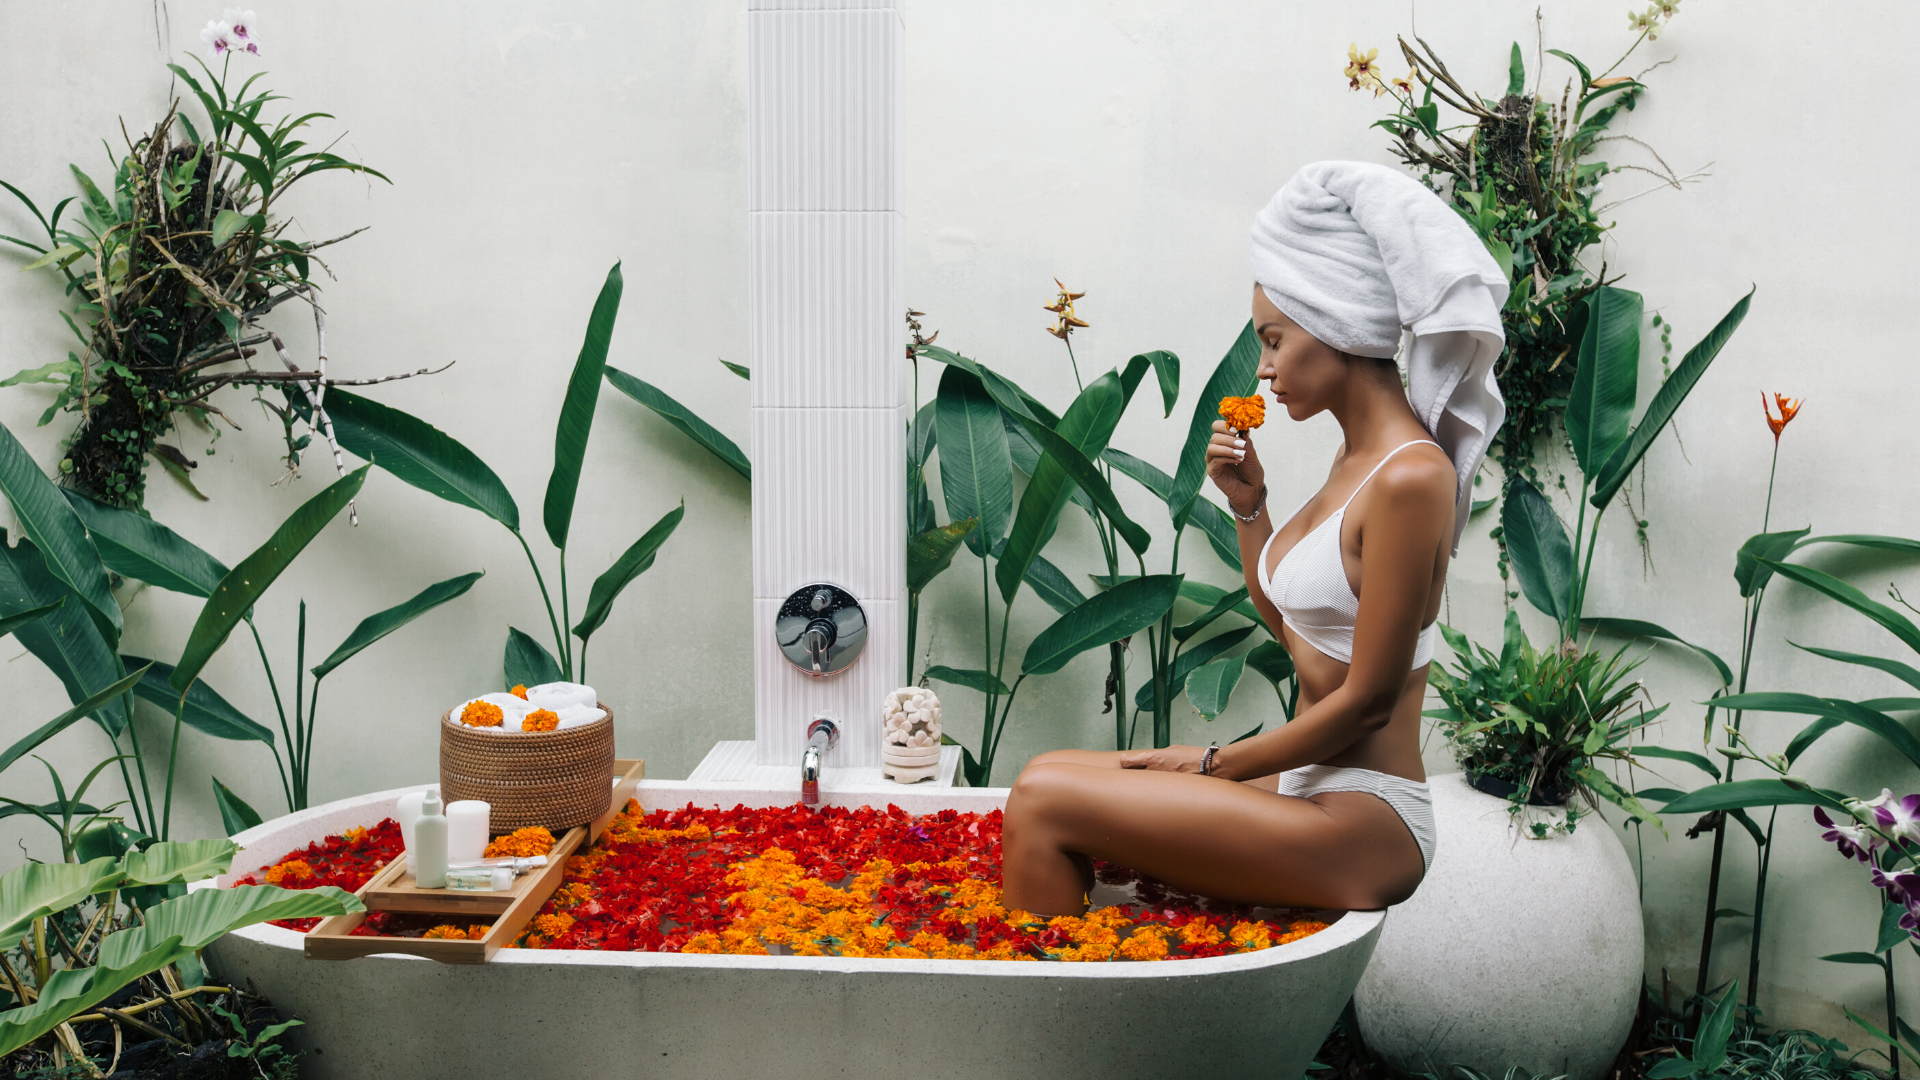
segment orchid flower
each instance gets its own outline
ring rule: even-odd
[[[1864,826],[1857,824],[1839,825],[1822,808],[1816,807],[1814,813],[1815,821],[1826,829],[1821,838],[1835,844],[1842,855],[1864,863],[1870,861],[1872,851],[1880,845],[1881,839]]]
[[[227,8],[224,12],[222,21],[231,26],[232,47],[241,49],[255,55],[259,54],[258,38],[256,32],[256,14],[251,10]]]
[[[1870,872],[1870,880],[1873,886],[1886,892],[1890,901],[1910,906],[1920,901],[1920,872],[1912,868],[1884,871],[1876,866]]]
[[[203,43],[207,44],[215,57],[221,57],[234,47],[231,24],[223,21],[211,20],[200,34]]]
[[[1895,800],[1889,799],[1875,808],[1874,813],[1881,829],[1900,841],[1920,841],[1920,794],[1911,794]]]

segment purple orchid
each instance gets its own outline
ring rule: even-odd
[[[1882,830],[1889,833],[1897,840],[1904,842],[1920,841],[1920,794],[1912,794],[1896,799],[1890,797],[1890,792],[1885,792],[1874,809],[1875,817]]]
[[[1842,855],[1865,863],[1871,861],[1871,852],[1881,844],[1880,838],[1865,827],[1856,823],[1838,824],[1820,807],[1816,807],[1813,812],[1816,822],[1826,829],[1821,838],[1835,844]]]
[[[1911,908],[1920,902],[1920,871],[1910,867],[1886,872],[1875,866],[1870,872],[1871,883],[1877,888],[1884,890],[1892,902],[1903,904]]]

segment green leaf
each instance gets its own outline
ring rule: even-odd
[[[202,681],[196,680],[187,692],[184,709],[181,713],[182,722],[212,737],[236,741],[257,741],[270,746],[276,744],[273,732],[249,718]],[[131,655],[122,657],[123,664],[130,670],[138,667],[147,673],[131,688],[135,696],[172,714],[181,706],[181,696],[169,682],[173,666]]]
[[[17,614],[0,617],[0,637],[4,637],[19,628],[33,623],[63,607],[66,601],[64,596],[52,603],[28,609]]]
[[[1843,810],[1843,797],[1840,793],[1812,788],[1802,789],[1789,785],[1778,779],[1750,779],[1714,784],[1689,793],[1662,808],[1660,812],[1671,815],[1723,811],[1761,806],[1802,805],[1822,806],[1830,809]]]
[[[1231,740],[1232,743],[1237,743],[1251,738],[1261,733],[1264,728],[1264,724],[1259,724],[1253,729]]]
[[[211,777],[214,799],[228,836],[232,836],[263,823],[261,815],[241,799],[215,777]]]
[[[100,708],[102,704],[125,693],[146,674],[144,668],[130,674],[99,692],[78,703],[71,709],[20,739],[0,755],[0,772],[80,719]]]
[[[1167,684],[1170,694],[1177,694],[1183,691],[1192,673],[1244,641],[1255,629],[1249,626],[1227,631],[1181,651],[1168,673]],[[1143,682],[1136,693],[1135,702],[1140,709],[1152,710],[1155,700],[1155,688],[1153,682],[1149,680]]]
[[[1191,503],[1196,499],[1205,476],[1205,448],[1212,434],[1212,423],[1217,419],[1219,402],[1227,396],[1247,396],[1257,389],[1256,371],[1261,346],[1250,319],[1213,372],[1199,397],[1180,456],[1168,505],[1173,508],[1175,528],[1184,527]]]
[[[310,670],[316,680],[321,679],[359,652],[429,611],[468,592],[485,573],[477,571],[431,585],[405,602],[363,619],[341,644],[320,664]]]
[[[130,853],[125,858],[126,883],[130,885],[155,885],[188,884],[228,871],[239,846],[227,838],[209,838],[182,842],[163,842],[154,844],[144,850]]]
[[[125,674],[83,602],[64,603],[65,598],[76,595],[48,569],[38,549],[27,539],[8,547],[6,529],[0,529],[0,618],[52,607],[38,619],[15,627],[14,636],[62,682],[70,702],[84,701]],[[116,699],[103,704],[92,716],[109,733],[117,738],[127,722],[124,703]]]
[[[977,519],[968,518],[922,532],[910,540],[907,551],[907,585],[910,593],[918,593],[924,590],[931,581],[950,566],[953,557],[978,524]]]
[[[20,272],[27,272],[58,263],[63,265],[75,258],[87,254],[85,249],[69,244],[60,244],[20,268]]]
[[[1590,505],[1603,509],[1617,492],[1747,314],[1753,294],[1751,289],[1702,340],[1689,350],[1660,387],[1638,425],[1606,461],[1595,479]]]
[[[1036,555],[1028,569],[1026,582],[1040,598],[1058,613],[1064,615],[1086,601],[1086,597],[1061,570],[1042,557]]]
[[[1227,513],[1209,500],[1197,498],[1188,501],[1184,508],[1189,514],[1187,523],[1201,528],[1217,557],[1238,575],[1242,570],[1238,546],[1237,529]],[[1150,463],[1115,448],[1109,448],[1101,452],[1101,458],[1118,471],[1137,481],[1168,505],[1170,517],[1178,509],[1170,502],[1173,492],[1173,479]]]
[[[1916,765],[1920,765],[1920,742],[1893,718],[1857,702],[1790,692],[1758,692],[1717,698],[1713,703],[1723,709],[1792,713],[1829,717],[1861,727],[1881,737]]]
[[[987,778],[986,771],[972,754],[970,750],[950,736],[943,734],[941,738],[942,745],[960,746],[963,752],[962,767],[967,786],[976,787],[985,786]]]
[[[1604,617],[1588,617],[1582,619],[1582,626],[1593,630],[1625,637],[1649,637],[1673,642],[1693,651],[1705,658],[1713,665],[1724,685],[1732,685],[1733,675],[1728,665],[1712,651],[1683,639],[1659,625],[1639,620]]]
[[[1156,575],[1131,580],[1099,593],[1043,630],[1028,647],[1022,661],[1022,674],[1043,675],[1058,671],[1080,653],[1133,635],[1163,616],[1178,597],[1182,575]]]
[[[751,466],[745,453],[732,441],[677,401],[654,386],[619,369],[608,366],[605,375],[607,381],[623,393],[651,410],[745,478],[751,479]]]
[[[510,626],[503,659],[503,676],[507,687],[518,685],[532,686],[562,680],[561,671],[558,662],[539,642],[516,628]]]
[[[1737,1003],[1738,980],[1736,979],[1717,1003],[1713,1011],[1702,1024],[1693,1044],[1693,1055],[1702,1070],[1709,1073],[1717,1072],[1726,1060],[1726,1047],[1733,1028]]]
[[[127,985],[191,955],[231,931],[270,920],[336,915],[366,909],[353,895],[331,886],[295,891],[269,886],[245,886],[229,889],[205,889],[172,899],[148,909],[145,924],[108,934],[102,941],[96,966],[64,969],[55,973],[42,988],[38,1002],[0,1014],[0,1055],[9,1053],[46,1034],[68,1018],[106,1000]]]
[[[749,366],[729,362],[722,359],[718,361],[727,369],[741,378],[747,380],[751,381],[751,374]]]
[[[1648,757],[1680,761],[1694,766],[1709,774],[1717,781],[1721,776],[1720,770],[1705,756],[1695,752],[1680,750],[1659,746],[1646,745],[1634,747],[1630,753],[1636,758]]]
[[[212,227],[211,246],[217,248],[224,246],[234,235],[249,224],[250,215],[231,209],[223,209],[217,213]]]
[[[1906,912],[1902,904],[1884,904],[1882,911],[1875,948],[1876,952],[1885,953],[1909,938],[1909,934],[1900,924],[1900,919]]]
[[[178,692],[186,690],[243,617],[307,545],[334,519],[362,488],[371,465],[367,465],[338,480],[307,501],[283,522],[271,537],[223,578],[203,607],[168,683]]]
[[[1639,293],[1604,285],[1590,293],[1586,300],[1588,312],[1578,354],[1578,363],[1564,415],[1566,427],[1578,464],[1585,475],[1592,477],[1627,437],[1636,400],[1643,301]]]
[[[29,862],[0,877],[0,938],[17,943],[21,932],[36,919],[76,905],[92,895],[115,888],[125,877],[118,857],[105,857],[82,863],[49,863]]]
[[[1503,536],[1524,596],[1537,608],[1563,624],[1571,614],[1571,592],[1576,573],[1574,555],[1568,536],[1546,497],[1523,476],[1512,478],[1502,509]]]
[[[1204,719],[1211,721],[1225,710],[1246,664],[1243,656],[1230,656],[1214,660],[1193,671],[1186,680],[1185,690],[1188,700]]]
[[[936,426],[940,433],[940,470],[942,489],[950,520],[974,519],[980,524],[965,540],[969,549],[982,558],[1000,545],[1012,518],[1012,461],[1000,409],[977,377],[958,367],[950,366],[942,373],[936,400]]]
[[[1003,681],[988,671],[973,669],[957,669],[942,665],[936,665],[926,668],[923,674],[926,678],[966,687],[988,695],[1006,696],[1011,692]]]
[[[1572,776],[1594,793],[1618,806],[1637,821],[1655,825],[1664,833],[1664,826],[1658,815],[1649,810],[1634,794],[1622,788],[1608,775],[1589,763],[1573,770]]]
[[[1518,96],[1525,93],[1525,71],[1522,50],[1516,41],[1512,46],[1510,60],[1509,82],[1506,96]]]
[[[1173,628],[1173,635],[1177,641],[1185,642],[1223,615],[1231,611],[1248,598],[1248,588],[1244,585],[1232,592],[1225,594],[1200,616],[1192,621]]]
[[[548,537],[555,547],[565,549],[583,461],[596,407],[600,383],[606,370],[607,354],[623,288],[620,264],[616,262],[608,273],[593,308],[586,334],[571,376],[555,434],[554,464],[546,492],[543,520]]]
[[[909,451],[910,459],[916,467],[923,467],[937,445],[937,413],[938,403],[937,399],[921,406],[913,421]]]
[[[1144,372],[1144,368],[1150,365],[1156,373],[1158,385],[1163,399],[1164,415],[1170,417],[1178,396],[1180,361],[1174,353],[1162,349],[1137,355],[1130,359],[1123,379],[1136,383]],[[1132,391],[1130,386],[1129,399]]]
[[[0,492],[6,495],[23,530],[40,551],[49,570],[81,598],[111,648],[117,644],[122,627],[121,612],[110,591],[105,570],[78,516],[5,425],[0,423]]]
[[[1678,1080],[1691,1076],[1699,1070],[1691,1059],[1683,1057],[1674,1057],[1657,1062],[1647,1073],[1648,1080]]]
[[[340,445],[355,456],[375,463],[405,483],[453,503],[478,510],[517,533],[521,525],[517,505],[500,478],[471,450],[425,421],[404,412],[333,387],[325,394],[324,405]]]
[[[1796,546],[1803,547],[1819,543],[1839,543],[1848,545],[1907,554],[1920,554],[1920,540],[1872,534],[1834,534],[1806,539]]]
[[[79,365],[72,360],[58,361],[36,368],[24,369],[4,379],[0,379],[0,388],[18,385],[41,383],[65,384],[70,382],[71,375],[79,371]]]
[[[1920,627],[1893,609],[1872,599],[1853,586],[1823,571],[1797,564],[1767,561],[1767,565],[1780,575],[1819,591],[1865,615],[1897,636],[1911,649],[1920,652]]]
[[[1846,663],[1874,668],[1892,675],[1916,689],[1920,689],[1920,671],[1909,665],[1891,659],[1868,656],[1850,652],[1805,646],[1789,641],[1795,647],[1822,657]]]
[[[1815,742],[1826,733],[1840,726],[1842,722],[1836,717],[1822,716],[1810,724],[1795,736],[1788,744],[1783,755],[1790,766]]]
[[[201,598],[208,597],[230,568],[162,524],[133,511],[106,506],[74,491],[64,490],[64,495],[88,532],[104,564],[113,571],[163,589]]]
[[[1878,1027],[1860,1017],[1844,1006],[1843,1011],[1855,1024],[1880,1041],[1898,1047],[1902,1046],[1893,1037]],[[1914,1046],[1902,1047],[1907,1050],[1909,1057],[1914,1056]]]
[[[665,514],[623,553],[593,584],[585,613],[572,632],[584,642],[607,620],[614,601],[631,581],[651,567],[659,549],[673,533],[684,518],[684,499],[679,506]]]
[[[1056,426],[1060,420],[1038,400],[1004,376],[968,358],[937,346],[922,346],[917,349],[918,353],[952,367],[957,367],[978,378],[996,401],[1016,415],[1038,420],[1049,426]]]
[[[1279,684],[1295,677],[1296,671],[1290,655],[1277,641],[1264,641],[1249,651],[1245,658],[1246,665],[1260,674],[1278,688]]]
[[[1810,532],[1810,527],[1796,530],[1756,534],[1744,542],[1736,554],[1735,578],[1743,598],[1750,597],[1769,582],[1773,570],[1761,560],[1779,561],[1785,558],[1799,543],[1800,539]]]

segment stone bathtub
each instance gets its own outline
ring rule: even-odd
[[[1378,939],[1384,912],[1352,912],[1315,935],[1253,954],[1147,963],[1070,964],[502,949],[489,965],[452,966],[398,954],[335,962],[305,960],[301,934],[265,924],[231,934],[206,950],[215,973],[268,996],[283,1013],[307,1021],[292,1036],[310,1051],[302,1075],[319,1078],[510,1076],[783,1077],[1046,1077],[1255,1077],[1298,1080],[1354,989]],[[270,821],[240,834],[234,873],[195,887],[220,887],[322,837],[388,817],[405,788],[346,799]],[[1006,789],[867,787],[835,791],[827,774],[822,802],[840,805],[895,804],[916,815],[946,808],[983,813],[1004,806]],[[644,807],[779,805],[795,802],[797,791],[726,781],[642,781],[637,795]]]

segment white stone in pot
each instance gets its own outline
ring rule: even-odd
[[[916,687],[905,687],[889,693],[882,703],[883,738],[882,749],[882,776],[903,783],[913,783],[937,776],[941,736],[940,703],[932,690]]]
[[[1456,1063],[1496,1078],[1515,1065],[1522,1073],[1595,1080],[1605,1075],[1628,1035],[1639,999],[1644,967],[1644,930],[1636,880],[1626,853],[1611,827],[1597,816],[1586,816],[1572,833],[1538,840],[1523,838],[1509,816],[1507,800],[1478,792],[1458,772],[1430,778],[1438,839],[1433,864],[1414,896],[1388,912],[1381,939],[1354,996],[1362,1036],[1367,1047],[1400,1072],[1444,1075]],[[1557,811],[1531,810],[1529,814],[1559,816]]]

